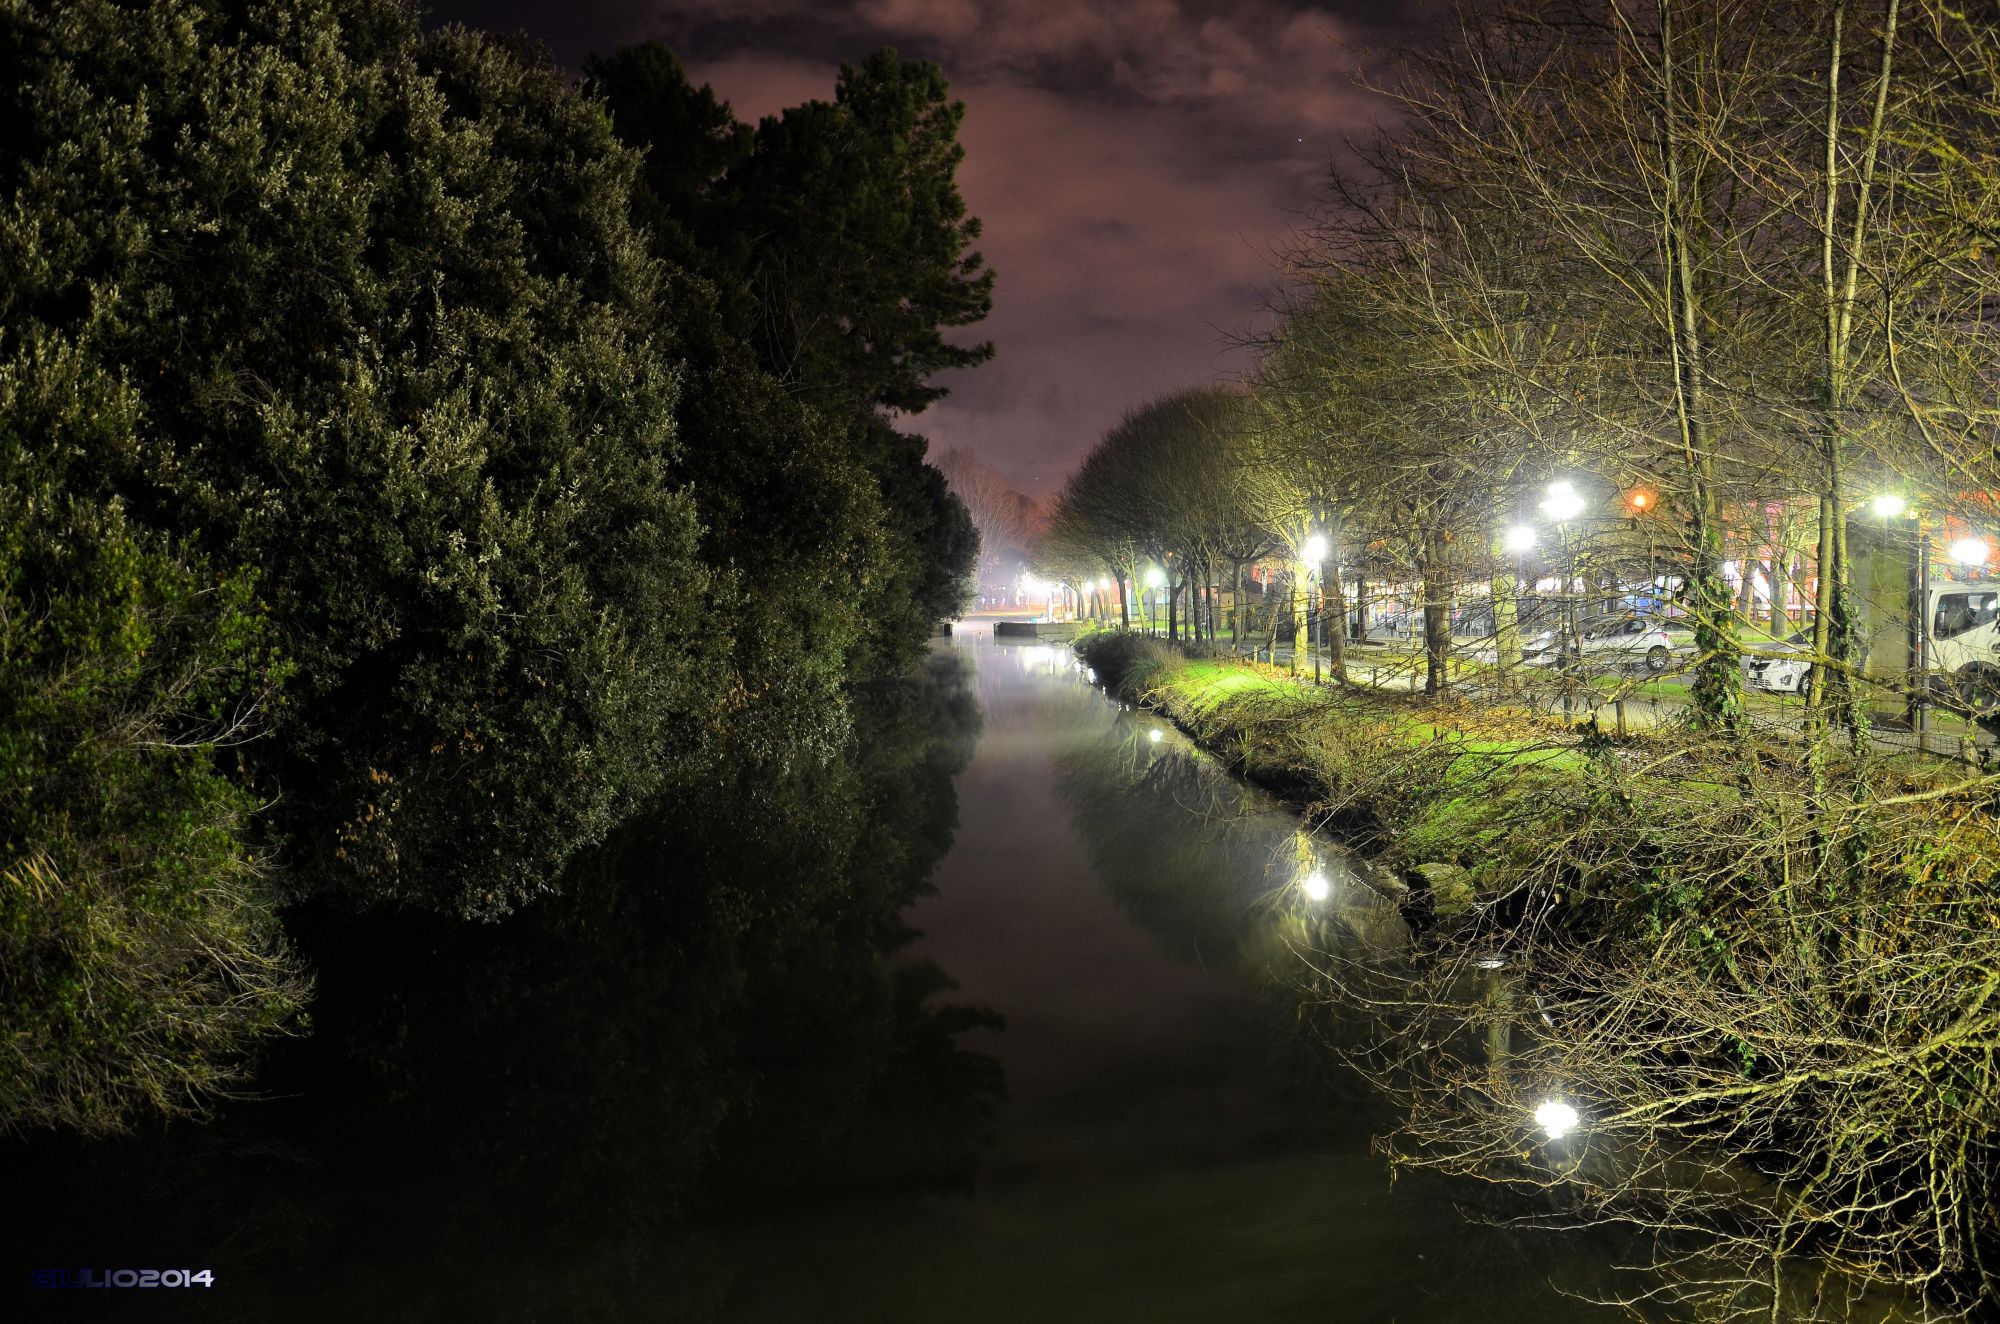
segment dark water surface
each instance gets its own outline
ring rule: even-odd
[[[770,1267],[738,1285],[730,1320],[953,1321],[1541,1321],[1621,1318],[1556,1291],[1600,1283],[1602,1267],[1585,1248],[1469,1224],[1451,1198],[1472,1195],[1419,1175],[1391,1184],[1385,1163],[1368,1149],[1379,1106],[1299,1028],[1294,980],[1305,941],[1400,942],[1398,913],[1330,848],[1297,832],[1297,815],[1222,773],[1166,724],[1104,698],[1063,648],[1002,642],[967,630],[950,646],[971,671],[984,729],[971,763],[957,779],[959,828],[929,896],[911,910],[920,952],[954,975],[965,998],[1003,1012],[1007,1028],[965,1040],[1004,1063],[1009,1097],[971,1199],[819,1212],[739,1242],[746,1261]],[[1317,867],[1333,884],[1326,903],[1311,903],[1296,884]]]
[[[1526,1241],[1465,1219],[1453,1202],[1479,1193],[1389,1173],[1369,1148],[1380,1105],[1339,1070],[1299,1012],[1304,954],[1317,944],[1400,942],[1396,910],[1332,849],[1297,832],[1296,816],[1220,772],[1165,726],[1106,699],[1060,647],[1004,645],[979,630],[937,647],[922,678],[861,695],[849,751],[774,738],[725,785],[685,788],[580,867],[561,899],[500,926],[300,912],[288,922],[321,976],[312,1029],[261,1064],[257,1097],[212,1120],[117,1140],[29,1139],[0,1146],[8,1250],[0,1319],[188,1318],[254,1321],[1216,1321],[1549,1321],[1612,1318],[1556,1291],[1598,1283],[1605,1255],[1572,1241]],[[35,1268],[209,1267],[217,1286],[200,1293],[32,1290]],[[1316,871],[1330,882],[1323,902],[1298,885]]]

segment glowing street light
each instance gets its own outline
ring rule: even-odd
[[[1156,744],[1161,742],[1163,738],[1163,732],[1156,728],[1149,731],[1149,742]]]
[[[1536,529],[1522,524],[1509,529],[1505,535],[1505,546],[1508,551],[1516,553],[1526,553],[1536,546],[1538,539]]]
[[[1541,502],[1541,509],[1552,519],[1560,523],[1573,520],[1582,513],[1585,504],[1583,498],[1568,481],[1557,481],[1549,485],[1545,499]]]
[[[1329,881],[1324,873],[1314,869],[1301,883],[1301,888],[1308,899],[1317,902],[1326,900],[1330,894],[1331,889]]]
[[[1576,1128],[1580,1121],[1579,1113],[1572,1105],[1559,1099],[1549,1099],[1542,1102],[1535,1110],[1534,1119],[1550,1140],[1560,1140]]]
[[[1908,509],[1908,501],[1899,494],[1885,493],[1875,497],[1870,505],[1874,514],[1884,519],[1891,519],[1903,515]]]
[[[1154,626],[1154,618],[1160,607],[1158,600],[1159,592],[1166,585],[1167,579],[1165,570],[1158,566],[1151,566],[1145,573],[1143,582],[1152,592],[1147,600],[1148,610],[1148,631],[1152,633]]]
[[[1954,542],[1949,549],[1949,555],[1953,561],[1968,568],[1976,568],[1984,565],[1990,554],[1991,549],[1983,539],[1973,538],[1965,538]]]
[[[1301,550],[1301,560],[1314,564],[1324,561],[1328,552],[1328,543],[1326,537],[1316,534],[1307,539]]]

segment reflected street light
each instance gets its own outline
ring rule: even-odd
[[[1149,731],[1149,741],[1155,744],[1160,743],[1163,738],[1163,732],[1156,728]]]
[[[1534,1119],[1550,1140],[1560,1140],[1576,1128],[1580,1121],[1579,1113],[1572,1105],[1559,1099],[1549,1099],[1542,1102],[1535,1110]]]

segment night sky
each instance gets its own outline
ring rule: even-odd
[[[1437,7],[1430,3],[1161,0],[716,0],[441,0],[428,6],[433,20],[532,34],[574,72],[587,56],[650,38],[664,41],[747,122],[810,98],[830,98],[838,65],[884,44],[940,62],[967,108],[961,188],[986,227],[981,248],[998,274],[995,312],[978,331],[997,343],[994,362],[944,379],[953,393],[911,425],[931,436],[934,451],[965,443],[1023,490],[1043,498],[1123,411],[1161,392],[1242,375],[1250,359],[1232,344],[1259,326],[1279,280],[1278,262],[1347,136],[1362,134],[1392,110],[1356,82]]]

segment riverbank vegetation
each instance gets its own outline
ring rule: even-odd
[[[1410,887],[1406,915],[1418,932],[1413,955],[1321,951],[1308,999],[1367,1014],[1377,1030],[1342,1051],[1400,1105],[1404,1120],[1381,1139],[1391,1159],[1534,1192],[1514,1216],[1560,1227],[1626,1225],[1653,1248],[1631,1303],[1714,1318],[1879,1318],[1884,1285],[1911,1293],[1906,1310],[1954,1316],[1989,1297],[1991,1260],[2000,939],[1995,779],[1926,763],[1833,765],[1829,792],[1784,744],[1751,748],[1686,727],[1620,740],[1517,712],[1298,683],[1278,669],[1183,656],[1152,640],[1107,630],[1084,638],[1078,649],[1116,693],[1161,709],[1231,765],[1309,806],[1307,819],[1364,847]],[[1536,1115],[1551,1100],[1577,1110],[1575,1130],[1552,1136]]]
[[[1556,1223],[1628,1222],[1654,1246],[1650,1301],[1714,1318],[1860,1316],[1859,1285],[1895,1285],[1944,1315],[2000,1300],[1994,934],[2000,931],[2000,786],[1990,762],[2000,647],[1991,612],[1996,465],[1990,126],[2000,121],[2000,42],[1986,15],[1910,1],[1660,4],[1477,6],[1383,81],[1404,117],[1356,152],[1291,256],[1281,317],[1241,390],[1181,392],[1135,410],[1078,470],[1055,505],[1038,573],[1121,596],[1086,604],[1107,623],[1137,585],[1170,602],[1164,632],[1195,650],[1290,647],[1289,675],[1107,643],[1096,669],[1171,712],[1228,757],[1367,841],[1412,884],[1430,955],[1407,968],[1330,967],[1318,993],[1383,1015],[1378,1040],[1356,1058],[1406,1105],[1407,1122],[1383,1141],[1397,1160],[1535,1188]],[[1744,702],[1755,654],[1788,657],[1806,679],[1785,712]],[[1616,697],[1676,675],[1656,729],[1628,735]],[[1618,638],[1657,630],[1657,644],[1620,656]],[[1332,689],[1303,690],[1294,678],[1325,667]]]
[[[880,52],[841,72],[835,94],[745,126],[658,46],[610,56],[578,87],[525,44],[455,29],[429,31],[397,0],[85,2],[11,5],[0,36],[0,661],[0,1125],[115,1130],[138,1119],[196,1113],[245,1082],[246,1055],[260,1039],[299,1023],[310,977],[280,917],[314,905],[483,925],[600,881],[576,862],[634,821],[672,812],[735,767],[784,771],[851,750],[848,687],[913,665],[934,620],[957,608],[977,550],[969,518],[899,421],[941,395],[931,376],[991,353],[945,339],[987,312],[992,282],[955,183],[959,110],[936,67]],[[646,885],[700,896],[715,883],[694,865],[666,864]],[[791,904],[778,882],[749,909]]]

